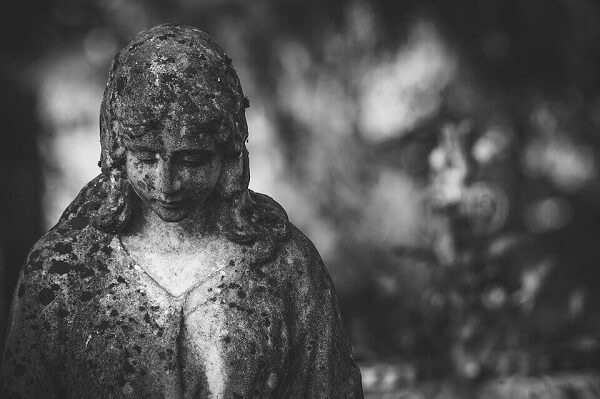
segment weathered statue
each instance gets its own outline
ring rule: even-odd
[[[285,211],[269,197],[248,190],[249,178],[245,108],[249,107],[230,59],[209,36],[193,27],[162,25],[141,32],[134,41],[114,57],[101,108],[101,174],[85,186],[58,223],[33,246],[22,272],[13,305],[8,339],[2,366],[1,398],[362,398],[360,375],[342,326],[331,281],[312,243],[288,221]]]

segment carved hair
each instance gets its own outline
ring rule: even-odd
[[[159,120],[175,121],[185,126],[191,126],[195,123],[203,123],[204,110],[217,110],[222,118],[220,126],[211,133],[218,147],[224,153],[224,165],[214,196],[216,226],[227,238],[235,242],[251,242],[260,236],[273,244],[287,234],[287,217],[281,207],[267,197],[248,190],[249,176],[248,153],[245,145],[248,135],[245,111],[249,104],[243,93],[239,79],[230,59],[216,42],[202,31],[191,27],[166,24],[141,31],[132,42],[115,56],[112,63],[100,111],[101,166],[106,196],[92,218],[94,225],[101,230],[116,233],[124,229],[138,200],[126,176],[125,167],[126,149],[123,142],[141,135],[135,127],[151,127]]]

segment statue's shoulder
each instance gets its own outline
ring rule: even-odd
[[[75,231],[84,229],[90,225],[90,215],[97,211],[106,196],[104,189],[104,184],[107,177],[101,173],[85,185],[80,191],[76,197],[65,210],[61,216],[55,228],[62,229],[70,229]]]
[[[250,191],[254,202],[260,206],[261,210],[261,214],[259,217],[272,233],[273,239],[281,242],[276,255],[281,258],[293,259],[309,264],[322,262],[320,256],[314,245],[308,237],[290,221],[285,210],[277,201],[265,194]]]
[[[288,221],[289,229],[289,238],[285,247],[286,255],[297,259],[301,259],[312,264],[321,262],[320,256],[314,244],[303,232],[292,223]]]
[[[43,281],[55,283],[61,282],[65,279],[59,278],[89,260],[96,247],[103,248],[105,243],[111,240],[112,236],[93,227],[88,218],[97,202],[99,187],[102,183],[101,177],[97,177],[87,184],[63,213],[58,223],[54,226],[33,245],[24,263],[22,280],[26,282]]]
[[[286,242],[281,247],[278,254],[280,260],[279,264],[285,265],[283,268],[287,273],[292,282],[292,285],[303,291],[308,288],[313,289],[318,289],[329,288],[332,284],[331,279],[318,251],[313,243],[303,232],[290,222],[288,222],[289,236]]]
[[[272,212],[276,213],[282,216],[287,220],[287,214],[284,208],[275,200],[271,197],[263,193],[256,192],[251,190],[248,190],[254,202],[267,209]]]
[[[284,208],[276,201],[267,195],[249,190],[252,200],[257,206],[255,207],[257,211],[253,218],[268,233],[262,236],[269,239],[262,242],[258,241],[254,244],[255,251],[249,251],[260,258],[266,255],[267,259],[262,259],[261,263],[270,259],[275,267],[273,271],[283,280],[291,280],[296,283],[302,284],[301,280],[308,278],[312,280],[319,280],[328,284],[330,280],[327,271],[315,246],[307,236],[290,221]],[[257,249],[271,247],[272,251],[261,251]]]

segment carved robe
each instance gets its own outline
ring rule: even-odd
[[[332,283],[313,244],[292,225],[290,235],[268,259],[257,260],[258,243],[245,245],[204,281],[182,297],[174,297],[161,288],[131,257],[121,244],[118,236],[100,231],[91,225],[84,212],[101,190],[101,176],[89,184],[67,210],[58,224],[39,240],[32,249],[24,266],[14,299],[7,343],[2,366],[1,398],[362,398],[360,376],[341,322]],[[261,195],[262,201],[273,201]]]

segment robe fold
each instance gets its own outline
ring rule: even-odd
[[[85,212],[101,189],[103,177],[97,177],[85,187],[57,224],[34,245],[23,267],[12,305],[7,342],[2,364],[0,398],[287,398],[363,398],[360,373],[352,357],[351,349],[342,324],[332,283],[316,249],[300,231],[290,225],[291,233],[268,259],[257,260],[258,243],[245,245],[215,267],[216,271],[184,295],[176,298],[163,289],[135,262],[122,245],[118,236],[98,230],[90,224]],[[274,201],[263,195],[262,201]]]

